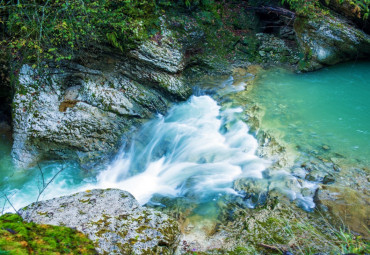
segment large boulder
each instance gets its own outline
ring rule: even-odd
[[[24,65],[20,71],[19,80],[13,102],[13,116],[14,140],[12,155],[17,166],[21,168],[27,168],[38,160],[45,159],[70,159],[79,161],[83,167],[90,168],[92,164],[108,158],[116,152],[122,143],[128,142],[128,136],[124,136],[141,122],[157,113],[165,113],[172,102],[187,99],[191,94],[191,88],[185,83],[181,73],[185,69],[184,52],[181,45],[167,33],[159,40],[149,40],[125,55],[118,54],[110,49],[105,50],[104,53],[83,53],[77,62],[66,62],[62,66],[45,68],[42,73],[34,69],[28,65]]]
[[[125,191],[114,189],[101,190],[98,189],[77,193],[73,195],[61,197],[32,204],[20,210],[20,214],[24,220],[42,224],[65,226],[76,229],[84,233],[87,237],[93,241],[97,251],[101,254],[173,254],[180,233],[177,223],[166,215],[155,210],[142,207],[139,204],[131,194]]]
[[[318,69],[324,66],[331,65],[350,60],[365,58],[370,56],[370,36],[361,30],[357,29],[351,25],[347,24],[345,20],[331,16],[325,16],[311,19],[301,17],[296,19],[294,26],[298,43],[301,51],[304,55],[302,58],[299,68],[305,71],[310,71]]]

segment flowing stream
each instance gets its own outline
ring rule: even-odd
[[[43,193],[40,199],[46,199],[94,188],[118,188],[131,192],[141,204],[167,206],[172,199],[181,198],[209,209],[210,204],[216,209],[218,200],[226,196],[232,196],[242,198],[247,207],[253,207],[257,201],[247,196],[246,192],[235,187],[235,181],[240,179],[259,185],[260,189],[274,189],[288,197],[306,210],[314,208],[313,195],[318,183],[308,180],[294,174],[290,168],[271,169],[274,159],[258,157],[258,143],[256,138],[250,131],[245,121],[247,117],[245,111],[248,105],[235,105],[232,96],[245,89],[245,82],[236,84],[234,79],[229,77],[200,86],[195,94],[188,101],[173,106],[165,116],[160,115],[148,122],[136,133],[129,148],[123,147],[109,166],[95,175],[89,175],[80,170],[75,162],[44,162],[39,166],[43,169],[46,183],[57,173],[62,170]],[[285,142],[294,144],[298,151],[310,151],[315,150],[319,153],[335,152],[347,158],[368,166],[370,137],[370,100],[368,76],[370,69],[370,63],[360,63],[343,65],[308,74],[293,74],[279,69],[266,72],[249,95],[251,102],[258,104],[265,111],[261,123],[261,129],[272,130],[281,134]],[[4,135],[0,136],[0,191],[5,194],[16,209],[35,201],[42,185],[38,167],[21,172],[14,170],[11,163],[9,139]],[[0,206],[12,211],[4,196],[0,199]],[[254,78],[248,74],[244,77],[244,81]]]

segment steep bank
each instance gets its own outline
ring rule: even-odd
[[[165,113],[171,103],[186,99],[191,93],[192,82],[205,76],[219,74],[230,75],[233,67],[245,67],[253,63],[259,63],[264,66],[284,65],[298,70],[302,67],[313,66],[304,70],[312,70],[334,63],[332,53],[328,62],[318,62],[320,50],[314,51],[311,45],[295,44],[296,36],[292,26],[292,20],[284,18],[282,14],[266,15],[263,8],[257,12],[242,4],[234,5],[225,5],[225,11],[220,19],[216,19],[209,11],[199,11],[193,16],[187,12],[165,16],[161,33],[156,34],[136,48],[123,53],[112,47],[103,47],[101,51],[83,52],[73,60],[60,63],[50,63],[48,68],[38,70],[29,65],[23,65],[15,98],[15,147],[13,154],[18,164],[25,166],[44,159],[70,159],[78,161],[85,168],[91,170],[100,166],[101,161],[108,160],[115,154],[121,143],[129,143],[134,132],[130,128],[135,128],[158,112]],[[271,230],[274,234],[264,240],[272,243],[275,239],[282,242],[284,250],[295,249],[297,243],[289,244],[295,235],[285,235],[281,240],[277,234],[287,220],[296,223],[294,217],[286,219],[290,211],[278,212],[270,219],[268,215],[272,208],[255,212],[244,207],[246,203],[253,206],[270,200],[266,198],[265,185],[262,190],[247,179],[236,183],[235,187],[245,195],[239,204],[227,202],[228,208],[217,222],[212,222],[199,236],[198,225],[184,224],[182,229],[187,235],[178,249],[185,253],[193,248],[205,251],[217,244],[220,249],[227,244],[231,251],[237,245],[245,245],[242,239],[239,243],[230,241],[242,236],[249,240],[256,236],[265,238],[266,226],[275,225]],[[324,46],[324,50],[344,42],[354,47],[343,56],[341,51],[334,51],[334,55],[341,61],[357,57],[356,52],[362,52],[362,57],[366,57],[367,35],[360,31],[353,34],[347,29],[343,36],[354,39],[349,41],[325,36],[325,34],[337,33],[340,26],[326,28],[322,35],[319,27],[310,27],[310,24],[303,24],[305,34],[303,42],[318,43],[317,49]],[[317,187],[305,187],[301,177],[290,180],[287,174],[287,178],[280,182],[295,194],[300,194],[311,203]],[[211,157],[189,156],[197,164],[205,164],[225,155],[221,153]],[[272,136],[265,136],[263,141],[273,145],[276,153],[286,150]],[[181,183],[183,187],[190,187],[204,176],[200,171],[200,176]],[[118,172],[117,176],[111,175],[107,175],[117,182],[128,176]],[[273,185],[268,187],[273,195],[281,197],[280,193],[274,191],[282,188]],[[154,159],[164,155],[166,151],[160,148],[154,152]],[[289,163],[290,157],[281,160],[274,170]],[[176,207],[171,213],[183,220],[183,216]],[[309,217],[297,225],[309,228]],[[267,171],[261,175],[269,179],[275,174],[271,171]],[[163,143],[167,145],[176,140],[165,136]],[[242,207],[239,217],[232,218],[236,208]],[[253,77],[252,70],[243,73],[248,78]],[[246,87],[235,82],[235,89],[243,89]],[[213,243],[209,241],[207,234],[216,236]],[[187,210],[193,206],[184,202],[182,206]],[[157,201],[169,201],[174,204],[173,200],[165,197]],[[303,212],[299,211],[296,218],[305,217]],[[257,226],[248,226],[254,224],[252,216],[257,219]],[[258,246],[258,239],[254,239],[252,246]],[[228,130],[234,122],[221,128]],[[268,248],[260,247],[256,250],[263,252]],[[219,123],[218,116],[214,116],[214,122]],[[326,178],[311,174],[312,178]],[[292,211],[301,210],[292,205]],[[241,96],[240,105],[246,103]],[[138,165],[143,164],[144,160],[138,160]],[[229,235],[223,235],[229,227]],[[297,233],[300,238],[306,234]],[[305,246],[309,251],[311,243]],[[199,218],[193,216],[194,223]],[[230,144],[243,144],[234,141]],[[133,172],[143,170],[134,168]],[[177,188],[176,182],[170,182]],[[332,201],[332,197],[328,196],[328,201]],[[362,39],[361,43],[357,44],[358,39]],[[334,44],[326,43],[328,39]],[[219,232],[222,223],[224,228]],[[190,196],[191,192],[183,192]],[[329,251],[331,246],[324,248]],[[222,20],[222,25],[216,24]],[[248,129],[242,129],[246,134]],[[77,167],[76,172],[81,170]]]
[[[170,35],[161,39],[161,47],[154,41],[149,41],[125,56],[113,51],[99,54],[84,53],[80,63],[74,62],[67,62],[60,67],[50,68],[40,71],[36,70],[25,64],[20,71],[19,82],[13,101],[13,133],[14,141],[12,153],[18,167],[26,167],[39,160],[46,159],[74,159],[85,165],[97,158],[101,161],[115,153],[120,145],[127,142],[127,136],[122,139],[123,134],[127,133],[145,119],[149,118],[156,113],[165,113],[171,102],[186,99],[191,93],[191,89],[184,81],[181,75],[185,65],[184,49],[175,41],[170,40]]]
[[[60,63],[48,63],[47,67],[37,70],[25,64],[19,71],[12,107],[13,115],[13,136],[14,142],[12,154],[17,167],[26,168],[41,160],[48,159],[69,159],[76,160],[85,168],[89,168],[112,157],[121,144],[129,143],[130,132],[142,122],[157,113],[165,113],[171,103],[188,98],[191,94],[192,82],[205,75],[230,74],[233,66],[246,66],[252,63],[258,63],[265,66],[284,65],[297,70],[313,70],[347,60],[368,57],[370,50],[370,36],[360,30],[349,25],[346,19],[341,19],[330,16],[321,16],[308,20],[304,17],[297,17],[291,12],[271,12],[267,16],[265,7],[253,7],[254,3],[225,3],[221,9],[208,7],[194,6],[194,12],[181,12],[181,7],[167,13],[159,18],[161,28],[158,33],[140,43],[134,48],[123,53],[110,47],[100,46],[100,50],[81,51],[71,61],[65,60]]]

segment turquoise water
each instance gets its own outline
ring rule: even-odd
[[[315,206],[312,197],[317,184],[292,175],[286,168],[264,174],[271,164],[271,160],[257,157],[258,141],[249,131],[249,127],[245,124],[244,105],[238,107],[232,99],[232,95],[245,89],[245,83],[239,83],[236,87],[232,77],[225,80],[213,81],[186,102],[176,105],[164,116],[160,115],[143,126],[133,138],[132,146],[121,151],[106,169],[94,176],[90,176],[79,168],[78,164],[74,162],[47,161],[40,164],[44,177],[43,181],[39,168],[35,167],[21,172],[13,168],[10,156],[11,140],[4,135],[0,136],[0,206],[3,207],[5,201],[3,195],[6,194],[17,209],[36,200],[45,183],[49,182],[58,173],[56,177],[43,193],[40,199],[46,199],[94,188],[118,188],[130,191],[142,204],[149,203],[159,206],[165,206],[177,203],[193,208],[195,214],[202,215],[216,214],[219,200],[227,194],[238,197],[249,207],[253,207],[253,202],[247,199],[242,192],[235,190],[234,181],[240,178],[251,180],[252,186],[257,184],[263,189],[273,189],[286,195],[305,209],[310,210]],[[264,73],[249,93],[248,105],[258,104],[264,111],[260,128],[275,133],[288,144],[293,145],[297,152],[309,153],[330,158],[339,157],[347,159],[348,163],[369,166],[370,122],[370,93],[368,77],[370,69],[370,63],[352,63],[324,69],[314,73],[296,74],[280,69],[271,70]],[[246,81],[253,76],[247,75]],[[5,210],[11,210],[8,204]]]
[[[269,71],[261,77],[251,92],[251,97],[254,101],[264,112],[261,123],[262,129],[269,130],[278,134],[288,144],[296,145],[298,151],[309,152],[316,154],[323,154],[322,156],[345,158],[349,164],[358,164],[369,167],[370,163],[370,62],[361,62],[359,63],[348,63],[320,70],[312,73],[296,74],[280,69]]]
[[[64,161],[54,161],[40,162],[39,166],[21,171],[14,168],[10,154],[12,144],[10,134],[0,134],[0,213],[3,211],[13,211],[7,200],[11,202],[14,207],[18,209],[36,201],[40,193],[39,200],[47,199],[62,195],[67,195],[72,193],[88,183],[94,180],[94,178],[88,178],[76,162]],[[41,175],[40,168],[42,172]]]

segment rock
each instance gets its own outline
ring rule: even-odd
[[[330,184],[335,182],[335,179],[333,175],[328,174],[328,175],[325,176],[323,180],[323,184]]]
[[[356,5],[354,1],[346,0],[321,0],[321,4],[322,3],[327,6],[331,9],[340,14],[344,16],[355,23],[357,27],[363,30],[367,33],[369,33],[370,31],[370,18],[364,19],[363,14],[361,10],[357,4]]]
[[[46,69],[42,75],[38,73],[29,66],[25,64],[20,71],[19,82],[13,101],[13,114],[14,142],[12,152],[13,159],[18,167],[27,168],[37,161],[45,158],[77,160],[84,168],[91,168],[93,164],[109,159],[118,149],[121,144],[129,142],[128,136],[124,136],[140,124],[144,120],[150,118],[153,114],[166,112],[171,102],[187,99],[191,94],[191,89],[185,82],[180,73],[184,67],[181,53],[175,46],[165,42],[160,46],[153,46],[153,42],[148,42],[128,57],[107,52],[99,55],[85,54],[84,66],[73,62],[64,63],[63,67]],[[152,59],[163,53],[162,51],[166,51],[166,55],[159,59]]]
[[[328,145],[324,145],[323,144],[322,149],[328,151],[326,150],[330,150],[330,147]]]
[[[167,27],[166,21],[161,18],[161,33],[152,38],[145,41],[135,49],[123,54],[114,49],[102,45],[102,52],[79,52],[74,61],[63,62],[58,68],[54,67],[55,63],[49,63],[50,68],[46,68],[42,74],[35,71],[28,65],[24,65],[20,71],[19,80],[13,100],[13,114],[14,142],[12,152],[15,165],[21,168],[27,168],[39,160],[44,159],[66,159],[78,161],[83,168],[89,168],[110,158],[116,153],[121,145],[129,143],[129,135],[145,120],[158,113],[164,114],[172,102],[185,100],[191,95],[192,91],[182,74],[187,64],[186,55],[187,48],[195,43],[185,43],[195,38],[178,38]]]
[[[283,251],[288,250],[294,254],[299,254],[303,251],[309,251],[308,253],[313,254],[319,252],[324,252],[325,254],[336,253],[340,253],[339,248],[335,245],[336,237],[333,233],[333,227],[324,219],[314,213],[308,213],[297,208],[288,201],[282,201],[269,198],[265,206],[252,209],[248,209],[236,207],[234,214],[233,220],[226,225],[223,221],[218,228],[228,232],[228,242],[225,243],[224,250],[227,246],[240,247],[253,247],[254,250],[244,253],[234,253],[237,254],[270,254],[274,251],[268,248],[268,246],[273,246]]]
[[[143,63],[147,65],[151,65],[154,67],[170,73],[176,73],[180,72],[184,69],[185,65],[185,58],[182,46],[174,37],[171,31],[162,26],[162,34],[155,40],[150,40],[146,41],[142,44],[136,49],[129,52],[129,55]]]
[[[32,221],[39,224],[45,224],[61,226],[65,226],[76,229],[84,233],[87,237],[93,241],[97,251],[101,254],[173,254],[180,233],[176,222],[163,213],[147,208],[141,207],[132,195],[128,192],[116,189],[101,190],[98,189],[77,193],[73,195],[61,197],[32,204],[20,210],[20,215],[28,222]]]
[[[351,230],[361,234],[367,239],[369,236],[368,227],[369,229],[369,220],[370,210],[369,206],[370,200],[365,187],[365,190],[356,190],[352,188],[337,185],[323,185],[321,189],[316,192],[315,200],[321,210],[328,211],[335,216],[340,224],[344,224],[350,228]]]
[[[262,62],[270,64],[276,64],[289,63],[294,64],[299,61],[298,53],[296,49],[290,45],[286,43],[286,41],[271,34],[263,33],[257,33],[256,36],[259,42],[258,49],[258,53],[261,58]]]
[[[310,171],[308,175],[307,175],[305,179],[309,181],[320,182],[322,182],[327,175],[328,174],[321,169],[315,169],[311,171]]]
[[[346,21],[338,18],[326,16],[312,19],[299,17],[295,20],[294,27],[300,50],[304,55],[304,59],[301,60],[300,65],[300,69],[304,71],[310,71],[318,69],[328,65],[332,65],[353,59],[364,58],[370,55],[370,36],[364,32],[354,27],[347,24]]]

